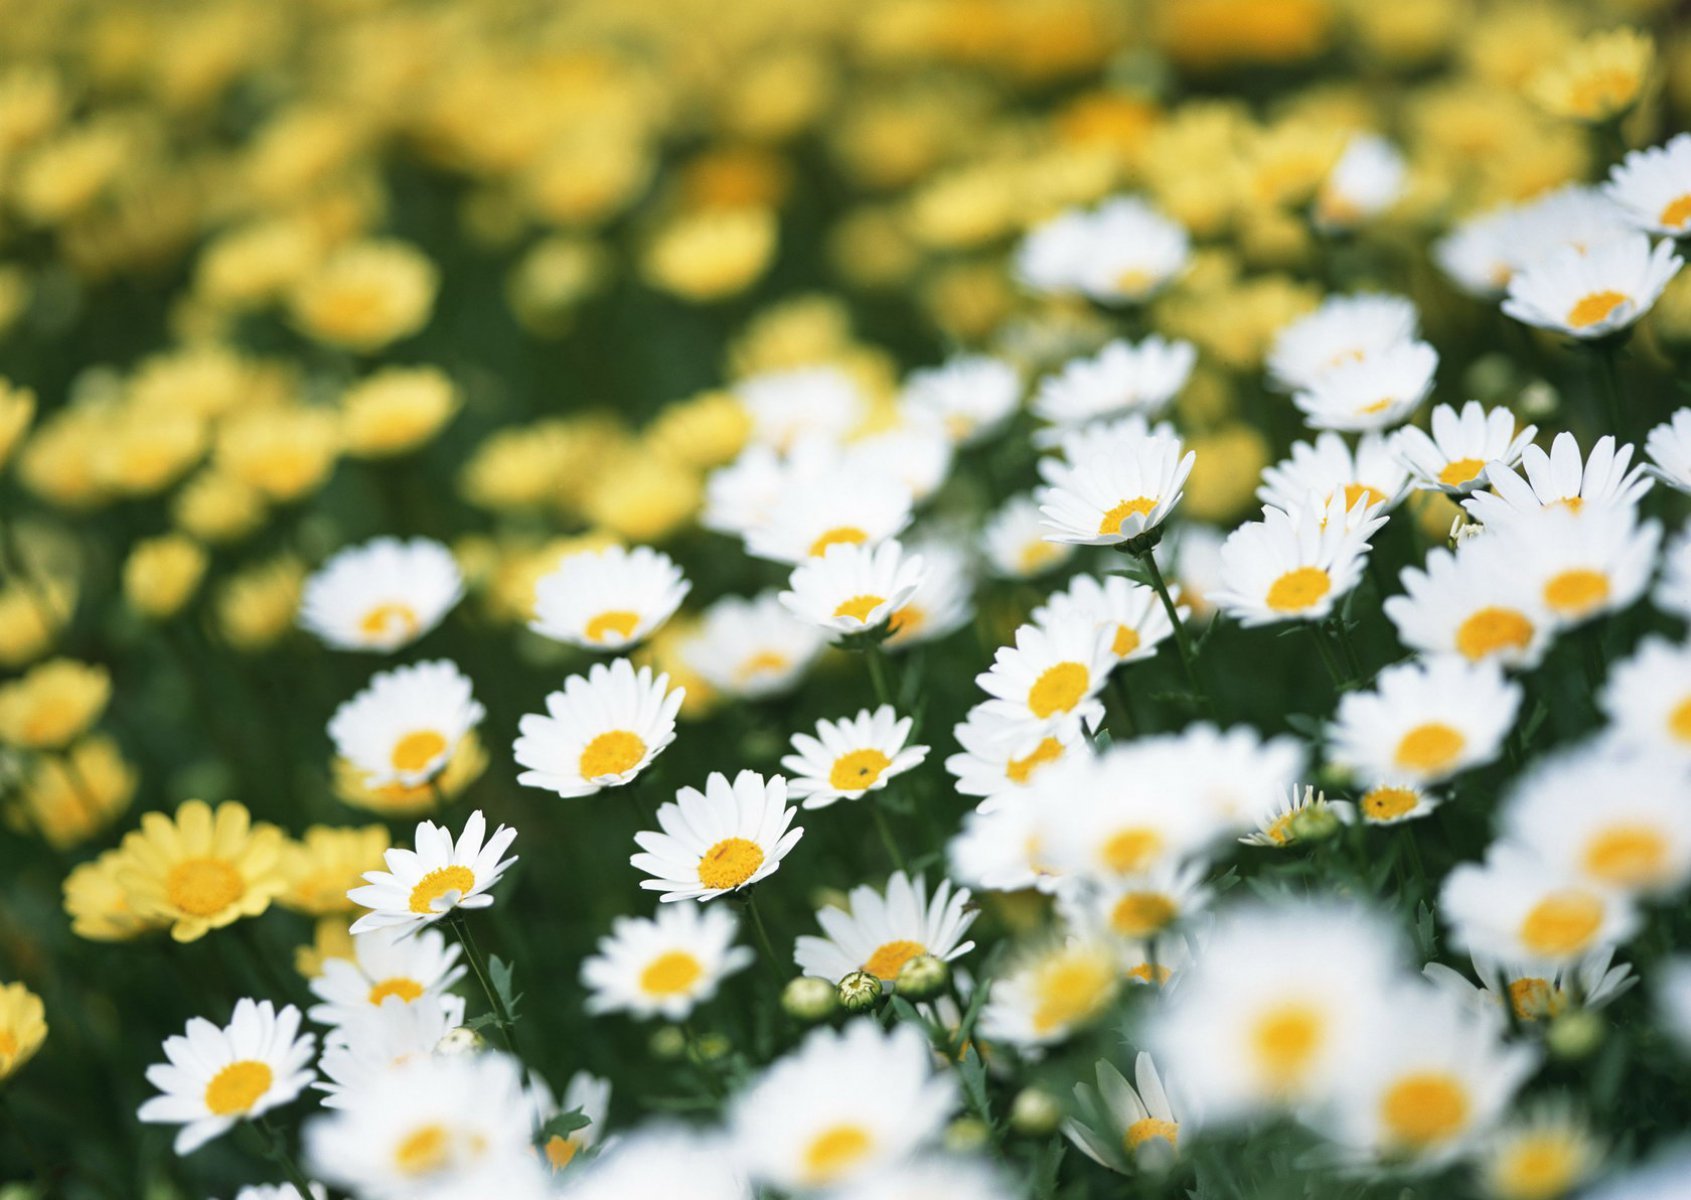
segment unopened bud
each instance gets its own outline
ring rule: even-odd
[[[1010,1116],[1011,1127],[1018,1133],[1030,1137],[1042,1137],[1054,1133],[1060,1125],[1063,1115],[1062,1106],[1055,1096],[1041,1087],[1028,1087],[1020,1091],[1013,1100]]]
[[[663,1026],[656,1030],[649,1039],[649,1050],[654,1057],[663,1060],[674,1060],[680,1058],[687,1050],[685,1033],[677,1026]]]
[[[980,1119],[969,1117],[960,1117],[950,1123],[943,1132],[942,1143],[946,1150],[956,1153],[965,1153],[979,1149],[987,1143],[991,1132]]]
[[[451,1056],[475,1053],[485,1048],[485,1040],[480,1033],[465,1026],[460,1026],[450,1030],[440,1038],[435,1047],[435,1053],[446,1056]]]
[[[879,1001],[883,990],[881,982],[875,975],[860,971],[846,976],[838,985],[838,997],[841,1004],[850,1012],[860,1012],[873,1008]]]
[[[689,1060],[698,1065],[707,1065],[720,1059],[728,1053],[731,1047],[726,1037],[719,1033],[709,1032],[698,1036],[688,1048],[687,1053]]]
[[[781,998],[782,1007],[789,1016],[805,1022],[819,1022],[831,1016],[839,1005],[839,993],[835,986],[825,979],[812,976],[800,976],[790,981],[783,990]]]
[[[1547,1036],[1547,1043],[1554,1056],[1565,1059],[1581,1059],[1590,1054],[1603,1040],[1605,1033],[1604,1024],[1597,1014],[1587,1009],[1576,1009],[1564,1013],[1553,1020]]]
[[[911,1000],[920,1000],[932,998],[944,990],[950,980],[950,968],[944,960],[930,954],[922,954],[909,959],[900,969],[896,977],[896,983],[899,994]]]
[[[1306,842],[1323,840],[1336,834],[1341,829],[1341,821],[1335,812],[1324,802],[1318,801],[1298,811],[1290,820],[1289,829],[1294,841]]]

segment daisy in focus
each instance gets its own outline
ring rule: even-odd
[[[1522,323],[1587,340],[1609,336],[1630,328],[1651,309],[1683,264],[1670,240],[1653,244],[1643,232],[1584,252],[1571,248],[1532,265],[1511,277],[1502,311]]]
[[[1184,451],[1180,441],[1153,436],[1128,437],[1069,466],[1052,466],[1047,477],[1051,483],[1039,493],[1040,505],[1050,540],[1083,545],[1114,545],[1131,542],[1162,525],[1181,499],[1183,487],[1195,461],[1195,452]]]
[[[669,689],[669,675],[655,674],[650,666],[636,669],[627,658],[618,658],[609,664],[595,663],[585,676],[570,676],[562,690],[546,696],[546,715],[524,714],[519,723],[520,734],[513,747],[517,764],[525,769],[516,777],[519,784],[551,791],[564,798],[584,796],[632,782],[675,738],[675,719],[685,696],[684,688]]]
[[[348,899],[369,910],[352,926],[353,935],[391,927],[421,927],[461,909],[477,909],[491,906],[494,899],[489,890],[517,857],[502,858],[518,832],[501,824],[489,838],[483,814],[479,810],[472,813],[455,843],[445,826],[423,821],[416,826],[414,849],[392,848],[385,853],[387,871],[366,872],[366,885],[350,890]]]
[[[466,967],[459,963],[460,947],[432,928],[416,932],[400,927],[390,927],[364,932],[352,938],[353,953],[350,958],[333,957],[324,959],[321,974],[309,981],[310,990],[319,1001],[306,1014],[315,1022],[332,1026],[344,1026],[365,1010],[381,1007],[390,997],[409,1004],[427,995],[442,996],[465,974]]]
[[[363,773],[366,788],[393,784],[411,788],[426,783],[446,767],[456,749],[486,715],[483,706],[473,699],[470,680],[452,663],[444,660],[410,665],[376,675],[365,689],[338,707],[329,723],[329,733],[341,758]]]
[[[673,615],[691,588],[674,562],[663,553],[642,545],[629,550],[614,544],[601,550],[569,555],[535,584],[534,617],[529,627],[544,637],[593,650],[617,652],[644,640]]]
[[[816,914],[824,936],[804,935],[796,940],[793,959],[803,974],[837,982],[856,971],[868,972],[888,987],[895,986],[901,967],[923,954],[950,962],[969,952],[975,943],[962,940],[977,915],[970,907],[971,893],[966,887],[953,890],[949,881],[943,879],[930,898],[924,878],[911,879],[900,870],[888,879],[884,893],[864,884],[851,890],[845,907],[822,907]]]
[[[1436,488],[1454,496],[1466,496],[1489,484],[1488,467],[1495,462],[1513,468],[1537,432],[1536,425],[1518,429],[1515,416],[1506,408],[1485,409],[1478,401],[1469,401],[1459,413],[1448,405],[1438,405],[1431,414],[1431,434],[1412,426],[1399,433],[1398,450],[1420,488]]]
[[[764,777],[752,771],[742,771],[731,781],[722,773],[710,773],[703,791],[689,787],[678,790],[675,801],[663,804],[656,813],[661,832],[643,831],[634,837],[641,850],[629,860],[645,876],[640,887],[663,892],[660,901],[705,900],[750,886],[774,873],[805,831],[792,825],[798,809],[788,806],[787,782],[780,776]]]
[[[992,697],[992,711],[1026,720],[1030,726],[1049,732],[1074,719],[1095,723],[1102,710],[1095,698],[1105,685],[1114,662],[1112,634],[1078,621],[1050,631],[1026,624],[1016,630],[1014,647],[999,647],[991,668],[976,677],[977,684]]]
[[[586,1008],[593,1013],[625,1011],[642,1020],[660,1016],[672,1021],[684,1020],[698,1005],[713,998],[722,980],[750,965],[756,955],[748,948],[734,945],[739,921],[723,908],[692,905],[664,905],[651,919],[620,917],[613,921],[610,935],[600,939],[595,954],[581,964],[581,982],[589,991]]]
[[[1167,1169],[1178,1152],[1180,1121],[1151,1056],[1142,1050],[1134,1059],[1134,1083],[1130,1084],[1113,1064],[1101,1058],[1095,1068],[1096,1087],[1078,1082],[1073,1090],[1082,1114],[1091,1117],[1088,1121],[1069,1118],[1062,1129],[1071,1142],[1096,1163],[1124,1174],[1131,1169]]]
[[[1572,433],[1564,432],[1556,436],[1549,454],[1532,444],[1524,447],[1519,465],[1526,478],[1502,467],[1487,471],[1491,491],[1476,491],[1463,500],[1463,506],[1474,518],[1490,527],[1500,528],[1523,516],[1531,516],[1544,508],[1558,506],[1580,515],[1589,507],[1596,509],[1634,508],[1652,484],[1641,465],[1628,468],[1635,448],[1629,444],[1617,447],[1615,438],[1607,435],[1596,440],[1588,458],[1582,461],[1578,443]]]
[[[925,572],[921,556],[907,555],[898,542],[889,540],[874,547],[846,544],[832,546],[819,558],[813,558],[795,568],[790,579],[790,590],[780,593],[779,599],[795,616],[838,634],[853,634],[875,629],[890,620],[913,596]]]
[[[1222,545],[1220,587],[1208,599],[1248,627],[1292,620],[1324,620],[1363,577],[1370,536],[1387,521],[1386,514],[1368,507],[1365,496],[1347,510],[1343,496],[1336,495],[1322,507],[1304,506],[1294,515],[1275,508],[1265,508],[1262,520],[1240,525]]]
[[[815,736],[796,732],[792,739],[793,753],[782,758],[782,768],[789,773],[788,793],[806,809],[820,809],[841,800],[858,800],[869,792],[884,789],[892,779],[922,763],[928,754],[928,746],[907,745],[913,722],[909,717],[900,718],[889,704],[871,711],[865,709],[850,719],[818,721]]]
[[[378,538],[361,546],[349,547],[337,553],[307,580],[300,603],[299,624],[334,649],[389,653],[413,642],[434,629],[463,595],[463,583],[456,563],[445,545],[426,539]]]
[[[158,812],[143,814],[140,830],[125,835],[117,878],[135,917],[168,928],[177,942],[195,941],[207,932],[262,913],[288,885],[280,864],[285,841],[279,828],[265,823],[252,823],[247,808],[231,800],[214,808],[202,801],[192,799],[179,807],[174,818]]]

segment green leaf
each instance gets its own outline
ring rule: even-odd
[[[514,1024],[518,1019],[518,1004],[523,996],[514,990],[514,972],[510,963],[495,955],[489,958],[489,972],[495,991]]]
[[[1054,1196],[1059,1170],[1068,1146],[1064,1138],[1054,1137],[1046,1145],[1035,1160],[1030,1178],[1032,1194],[1036,1197],[1045,1198]]]
[[[535,1137],[536,1145],[544,1145],[554,1136],[567,1138],[571,1133],[588,1126],[591,1122],[581,1109],[574,1109],[567,1112],[558,1113],[540,1126]]]
[[[992,1121],[987,1086],[986,1068],[974,1044],[968,1043],[958,1063],[959,1074],[970,1107],[982,1121],[991,1127]]]

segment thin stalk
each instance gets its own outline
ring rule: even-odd
[[[1333,646],[1328,640],[1328,636],[1320,624],[1311,622],[1307,624],[1319,655],[1335,687],[1343,692],[1348,686],[1346,674],[1339,662]]]
[[[1598,392],[1602,416],[1609,428],[1597,430],[1595,434],[1611,433],[1619,440],[1623,439],[1621,388],[1618,358],[1618,347],[1606,339],[1594,348],[1598,361]]]
[[[285,1140],[264,1115],[260,1115],[252,1121],[265,1143],[267,1154],[281,1169],[288,1180],[303,1198],[312,1197],[311,1182],[288,1149]]]
[[[889,677],[889,667],[878,644],[872,642],[865,647],[864,652],[868,670],[875,695],[879,704],[896,707],[892,688]]]
[[[782,971],[766,927],[753,895],[748,891],[743,894],[743,904],[766,964],[777,979],[781,979]]]
[[[723,1082],[713,1064],[705,1055],[702,1041],[698,1036],[690,1020],[683,1020],[679,1025],[691,1059],[705,1080],[709,1091],[718,1100],[723,1099],[727,1093]]]
[[[879,836],[895,868],[900,871],[905,871],[905,863],[882,806],[875,797],[871,796],[868,801]]]
[[[1148,550],[1138,558],[1145,565],[1153,586],[1172,625],[1182,667],[1189,689],[1202,708],[1207,712],[1211,707],[1209,698],[1198,680],[1195,667],[1195,656],[1187,629],[1179,614],[1154,555],[1154,550]]]
[[[515,1022],[491,981],[466,919],[461,911],[455,909],[448,920],[464,952],[465,957],[487,1000],[501,1034],[511,1053],[521,1058],[514,1026]]]

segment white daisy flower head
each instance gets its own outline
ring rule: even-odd
[[[1355,807],[1345,800],[1330,800],[1313,786],[1300,786],[1293,785],[1275,794],[1254,813],[1254,830],[1238,838],[1240,843],[1259,847],[1280,848],[1297,843],[1303,826],[1350,825],[1355,823]]]
[[[897,541],[889,540],[875,545],[841,544],[830,546],[822,556],[810,559],[793,568],[788,589],[779,594],[780,601],[794,615],[836,635],[857,634],[880,628],[914,596],[925,570],[922,556],[907,553]]]
[[[1625,963],[1613,967],[1614,949],[1605,945],[1575,959],[1557,963],[1508,963],[1480,953],[1469,956],[1478,985],[1460,972],[1439,962],[1424,965],[1422,975],[1448,998],[1481,1017],[1502,1025],[1508,1018],[1525,1025],[1550,1020],[1575,1007],[1593,1010],[1607,1006],[1639,982]]]
[[[884,704],[872,711],[863,709],[853,718],[818,721],[815,736],[799,732],[792,736],[793,753],[782,758],[782,768],[789,773],[788,793],[806,809],[824,808],[840,800],[858,800],[871,791],[883,790],[891,780],[921,764],[929,754],[926,746],[907,744],[914,721],[908,717],[900,718],[892,706]]]
[[[366,788],[394,784],[412,788],[428,782],[446,767],[460,743],[481,722],[486,710],[473,698],[471,681],[450,661],[441,660],[408,665],[375,675],[368,686],[336,709],[327,728],[339,756],[361,772]]]
[[[1674,643],[1655,635],[1644,638],[1629,657],[1613,664],[1598,699],[1609,724],[1609,735],[1619,744],[1640,752],[1655,754],[1691,767],[1691,643]]]
[[[1610,178],[1604,189],[1607,196],[1619,206],[1640,230],[1670,238],[1691,235],[1691,134],[1681,133],[1662,145],[1629,152],[1610,172]]]
[[[1091,214],[1081,209],[1068,209],[1045,221],[1028,232],[1016,249],[1012,272],[1020,284],[1034,292],[1053,295],[1071,295],[1078,291],[1078,282],[1087,257],[1092,251]]]
[[[489,890],[516,859],[502,857],[515,839],[517,830],[501,825],[488,837],[484,814],[478,810],[472,813],[455,843],[445,826],[423,821],[416,826],[414,849],[390,848],[384,855],[387,871],[365,872],[366,884],[349,890],[347,898],[370,911],[359,917],[350,930],[354,935],[389,927],[418,927],[434,922],[460,908],[471,909],[490,907],[494,899]]]
[[[1264,804],[1271,803],[1308,772],[1308,752],[1302,740],[1288,736],[1265,738],[1250,726],[1239,725],[1224,730],[1207,722],[1196,723],[1177,733],[1141,737],[1132,744],[1141,759],[1146,778],[1154,778],[1167,803],[1199,810],[1220,828],[1241,830],[1251,827]]]
[[[1362,435],[1353,451],[1342,435],[1330,431],[1319,434],[1313,443],[1294,442],[1288,458],[1265,469],[1256,495],[1264,505],[1292,513],[1308,507],[1322,507],[1338,496],[1348,512],[1359,500],[1388,513],[1395,509],[1409,489],[1408,471],[1396,452],[1395,438],[1371,432]]]
[[[1533,1200],[1570,1195],[1598,1171],[1604,1158],[1605,1146],[1594,1133],[1589,1120],[1564,1098],[1554,1098],[1531,1105],[1492,1133],[1477,1152],[1476,1174],[1484,1195],[1501,1200]]]
[[[1674,1038],[1684,1054],[1691,1055],[1691,956],[1681,954],[1676,956],[1659,968],[1655,990],[1655,1007],[1662,1024]]]
[[[1598,949],[1616,945],[1630,937],[1637,927],[1637,912],[1624,896],[1592,885],[1554,866],[1521,845],[1501,840],[1491,844],[1483,863],[1461,863],[1446,876],[1440,891],[1438,909],[1450,928],[1453,944],[1475,955],[1525,963],[1552,965],[1571,962]]]
[[[1462,291],[1478,299],[1494,299],[1503,294],[1515,269],[1511,241],[1517,221],[1517,209],[1510,204],[1468,216],[1432,245],[1432,255],[1440,270]]]
[[[917,504],[923,503],[937,492],[949,476],[955,457],[954,446],[941,423],[923,413],[901,413],[897,424],[856,437],[841,450],[840,461],[844,467],[871,475],[885,474],[904,486]]]
[[[1068,561],[1075,552],[1072,545],[1048,541],[1039,505],[1032,495],[1022,494],[1009,499],[988,517],[981,533],[981,547],[992,574],[1003,579],[1031,579],[1047,573]]]
[[[1039,815],[1038,838],[1043,856],[1056,870],[1102,883],[1122,880],[1179,864],[1196,855],[1216,840],[1221,831],[1215,812],[1203,806],[1172,801],[1166,790],[1159,755],[1130,742],[1114,744],[1094,757],[1075,756],[1042,774],[1030,797]]]
[[[1078,1082],[1073,1090],[1081,1112],[1091,1116],[1090,1124],[1070,1117],[1063,1125],[1064,1135],[1096,1164],[1125,1174],[1132,1170],[1164,1171],[1178,1155],[1181,1118],[1149,1053],[1141,1050],[1134,1059],[1134,1082],[1130,1084],[1115,1065],[1102,1058],[1095,1065],[1096,1088]]]
[[[1319,225],[1332,229],[1352,229],[1390,209],[1404,193],[1407,170],[1403,156],[1389,140],[1373,133],[1355,133],[1351,137],[1317,192],[1313,216]]]
[[[822,628],[793,616],[773,590],[750,599],[725,596],[708,606],[697,630],[680,651],[688,666],[724,695],[747,699],[760,699],[792,691],[829,642]]]
[[[1668,421],[1652,428],[1646,439],[1645,448],[1650,464],[1646,469],[1651,475],[1678,491],[1691,495],[1691,407],[1679,408]]]
[[[1570,628],[1602,615],[1626,610],[1646,592],[1655,566],[1662,533],[1659,522],[1637,522],[1630,508],[1595,508],[1579,513],[1560,507],[1543,509],[1529,518],[1514,522],[1499,536],[1497,551],[1507,570],[1517,573],[1537,594],[1544,609],[1559,628]]]
[[[935,1139],[957,1105],[956,1085],[950,1075],[936,1073],[928,1040],[917,1028],[902,1024],[884,1032],[874,1021],[853,1021],[841,1030],[815,1028],[796,1050],[774,1064],[733,1101],[728,1118],[736,1155],[756,1180],[786,1191],[845,1186],[904,1158]]]
[[[1385,599],[1383,609],[1404,645],[1424,655],[1455,654],[1469,662],[1493,660],[1510,669],[1530,669],[1540,663],[1555,625],[1531,583],[1509,568],[1494,539],[1482,537],[1461,542],[1455,552],[1432,549],[1421,568],[1406,566],[1400,576],[1406,593]]]
[[[1513,468],[1537,432],[1536,426],[1517,427],[1514,414],[1501,406],[1488,411],[1477,401],[1468,401],[1459,412],[1448,405],[1438,405],[1431,414],[1431,434],[1411,425],[1398,434],[1398,449],[1418,488],[1435,488],[1453,496],[1465,496],[1489,484],[1488,467],[1495,463]]]
[[[699,518],[701,525],[716,532],[742,538],[752,529],[766,524],[778,505],[794,468],[779,452],[768,446],[754,443],[746,446],[733,461],[710,472],[705,481],[705,497]]]
[[[1306,425],[1317,430],[1376,431],[1397,427],[1412,416],[1432,390],[1438,362],[1437,352],[1425,341],[1405,341],[1373,351],[1367,357],[1336,364],[1292,395],[1293,403],[1304,414]]]
[[[1358,796],[1355,805],[1363,820],[1370,825],[1392,825],[1430,815],[1443,800],[1439,795],[1419,785],[1401,782],[1379,782],[1369,787]]]
[[[1109,635],[1111,653],[1120,664],[1154,657],[1160,644],[1173,634],[1173,627],[1155,590],[1116,574],[1100,578],[1085,574],[1073,576],[1066,590],[1053,593],[1030,614],[1030,623],[1045,629],[1090,622],[1096,629]],[[1189,615],[1189,609],[1177,604],[1176,612],[1184,622]],[[1169,585],[1172,600],[1179,601],[1179,585]]]
[[[907,377],[900,399],[905,408],[936,420],[955,444],[968,445],[988,439],[1001,430],[1015,412],[1022,394],[1022,375],[1012,363],[987,355],[956,355],[939,366],[915,370]]]
[[[1242,524],[1227,538],[1221,549],[1220,585],[1209,597],[1210,602],[1248,627],[1293,620],[1320,621],[1360,582],[1365,569],[1370,537],[1388,519],[1384,512],[1368,506],[1365,497],[1346,510],[1343,495],[1336,495],[1323,507],[1308,506],[1293,515],[1276,508],[1265,508],[1262,520]]]
[[[686,691],[682,688],[670,689],[668,674],[656,674],[650,666],[636,669],[627,658],[618,658],[609,664],[595,663],[587,674],[568,677],[562,690],[546,696],[547,714],[524,714],[513,749],[517,763],[524,768],[516,782],[570,797],[592,795],[605,788],[623,786],[638,776],[675,738],[675,720]]]
[[[1121,950],[1100,936],[1087,933],[1057,938],[1027,946],[991,980],[989,995],[980,1013],[979,1034],[989,1042],[1003,1042],[1028,1051],[1064,1041],[1100,1020],[1113,1008],[1124,984],[1125,972]]]
[[[910,522],[914,500],[912,490],[888,471],[865,470],[861,463],[843,463],[789,480],[782,496],[764,521],[748,530],[745,536],[746,550],[753,556],[793,565],[824,555],[831,546],[843,544],[874,545],[897,536]]]
[[[543,1079],[535,1073],[530,1075],[529,1096],[536,1126],[542,1126],[561,1113],[577,1112],[589,1123],[566,1134],[552,1134],[539,1148],[554,1173],[569,1165],[577,1155],[600,1144],[605,1130],[612,1090],[610,1081],[578,1069],[567,1081],[561,1101],[556,1098]]]
[[[954,778],[957,790],[961,795],[982,797],[982,809],[992,807],[999,796],[1028,789],[1045,770],[1074,752],[1084,741],[1079,718],[1050,728],[1030,717],[1001,711],[988,700],[970,709],[965,720],[952,729],[961,751],[947,758],[944,769]]]
[[[1201,862],[1165,863],[1139,874],[1098,881],[1087,881],[1089,886],[1064,886],[1058,893],[1058,909],[1072,927],[1099,931],[1124,940],[1139,941],[1156,938],[1207,909],[1214,892],[1204,882],[1205,868]]]
[[[1278,388],[1289,393],[1310,389],[1331,370],[1345,364],[1364,362],[1389,349],[1418,339],[1419,321],[1414,305],[1405,297],[1386,294],[1363,294],[1328,297],[1319,308],[1280,329],[1266,357],[1270,380]]]
[[[892,613],[888,622],[889,636],[883,644],[885,651],[894,652],[943,638],[967,624],[973,616],[974,581],[968,557],[951,543],[926,539],[908,547],[913,555],[921,559],[923,567],[915,588],[906,602]]]
[[[1332,762],[1371,782],[1388,781],[1429,785],[1495,760],[1521,706],[1521,686],[1506,679],[1499,664],[1489,659],[1472,664],[1454,655],[1404,663],[1382,669],[1371,690],[1349,692],[1341,697],[1330,737]]]
[[[1652,596],[1653,603],[1661,611],[1691,622],[1691,525],[1687,525],[1669,542],[1662,556],[1661,576]]]
[[[889,877],[884,893],[864,884],[850,890],[846,908],[827,906],[816,912],[823,936],[804,935],[795,940],[794,960],[802,973],[836,982],[859,970],[875,976],[887,987],[894,987],[901,967],[913,959],[926,954],[950,962],[974,948],[974,943],[963,939],[978,914],[970,908],[971,892],[942,879],[930,897],[924,877],[918,875],[913,881],[902,870]]]
[[[644,640],[674,614],[691,588],[677,565],[665,554],[643,545],[628,549],[615,544],[599,550],[569,555],[551,572],[535,583],[533,631],[551,639],[592,650],[619,651]]]
[[[620,1138],[573,1179],[563,1194],[570,1200],[634,1200],[685,1195],[690,1200],[752,1200],[752,1191],[734,1155],[721,1136],[703,1134],[681,1126],[655,1125]]]
[[[1512,277],[1502,307],[1504,314],[1531,326],[1557,331],[1582,340],[1604,337],[1629,328],[1648,312],[1684,263],[1669,240],[1653,244],[1647,234],[1637,233],[1590,249],[1568,248],[1528,266]]]
[[[1476,491],[1463,500],[1463,506],[1472,517],[1490,528],[1502,528],[1523,515],[1533,516],[1545,507],[1559,506],[1576,513],[1602,508],[1634,508],[1652,485],[1642,465],[1629,467],[1634,450],[1632,445],[1617,446],[1613,436],[1606,435],[1597,439],[1588,458],[1582,461],[1578,442],[1571,432],[1558,433],[1548,454],[1534,444],[1524,447],[1519,464],[1526,478],[1501,465],[1488,468],[1487,477],[1493,491]]]
[[[1122,339],[1111,340],[1094,355],[1072,360],[1040,382],[1031,405],[1034,415],[1059,428],[1084,425],[1113,416],[1136,412],[1153,417],[1161,413],[1186,383],[1196,362],[1196,349],[1189,341],[1164,339],[1153,335],[1136,344]]]
[[[1190,259],[1190,241],[1185,228],[1137,197],[1123,197],[1104,202],[1092,212],[1085,255],[1079,262],[1075,281],[1080,291],[1092,299],[1105,304],[1136,304],[1145,302],[1185,271]]]
[[[230,1024],[221,1028],[205,1018],[190,1018],[183,1035],[167,1037],[162,1046],[168,1062],[147,1067],[146,1078],[161,1093],[143,1103],[137,1113],[141,1122],[180,1125],[173,1147],[179,1156],[187,1155],[245,1120],[256,1118],[297,1098],[316,1076],[311,1067],[316,1038],[299,1032],[301,1013],[289,1004],[278,1011],[270,1001],[237,1000]]]
[[[405,541],[385,536],[338,552],[307,579],[300,604],[299,624],[334,649],[388,653],[410,644],[434,629],[463,595],[463,581],[453,556],[441,542],[420,538]]]
[[[330,957],[323,960],[321,973],[309,981],[310,990],[320,1001],[307,1012],[312,1021],[336,1027],[348,1024],[356,1014],[381,1007],[390,997],[406,1004],[430,995],[443,996],[465,973],[466,968],[459,962],[460,948],[437,930],[414,931],[389,926],[359,934],[352,939],[353,958]]]
[[[1151,1025],[1149,1045],[1157,1060],[1201,1106],[1204,1122],[1232,1122],[1268,1111],[1309,1106],[1328,1100],[1373,1043],[1403,984],[1397,931],[1374,912],[1338,900],[1316,898],[1240,904],[1221,914],[1198,956]]]
[[[1026,793],[1009,793],[965,815],[961,827],[946,846],[950,874],[962,882],[985,891],[1010,892],[1033,888],[1046,893],[1056,892],[1066,878],[1045,860],[1040,839],[1040,815]]]
[[[348,1013],[347,1020],[328,1035],[319,1066],[325,1078],[315,1086],[324,1093],[323,1105],[336,1109],[357,1102],[377,1077],[412,1057],[431,1055],[447,1035],[464,1024],[465,1002],[462,997],[449,993],[424,995],[410,1002],[392,994],[379,1006],[368,1005]]]
[[[1177,440],[1147,436],[1123,438],[1108,452],[1091,455],[1056,473],[1052,483],[1038,494],[1048,540],[1075,544],[1103,546],[1130,542],[1155,529],[1167,519],[1183,495],[1183,487],[1197,456]]]
[[[723,773],[710,773],[703,791],[689,787],[678,790],[675,801],[662,804],[656,815],[661,832],[643,831],[634,837],[641,850],[629,860],[635,868],[650,877],[640,881],[643,888],[662,891],[661,901],[704,900],[749,887],[774,873],[805,832],[792,824],[798,809],[789,806],[786,780],[778,775],[766,778],[752,771],[740,771],[731,782]]]
[[[1087,624],[1077,622],[1049,630],[1026,624],[1016,630],[1014,646],[998,648],[991,668],[977,676],[976,683],[994,699],[993,710],[1028,721],[1031,726],[1050,732],[1078,718],[1093,725],[1101,718],[1102,706],[1096,699],[1115,664],[1112,635]]]
[[[1515,207],[1503,240],[1511,275],[1573,249],[1582,254],[1633,236],[1635,229],[1623,209],[1598,187],[1574,182],[1548,190]]]
[[[749,948],[734,945],[739,921],[724,908],[693,905],[663,905],[652,918],[617,917],[609,935],[599,940],[595,954],[582,963],[581,982],[588,989],[587,1010],[592,1013],[624,1011],[641,1020],[660,1016],[671,1021],[683,1021],[699,1005],[714,997],[722,980],[748,966],[755,956]]]
[[[987,1160],[953,1154],[928,1154],[893,1164],[830,1194],[830,1200],[1016,1200],[1021,1194],[1003,1170]]]
[[[735,387],[735,395],[751,420],[751,441],[785,452],[804,436],[815,435],[837,443],[861,425],[869,414],[870,403],[861,386],[847,371],[832,365],[816,365],[765,372],[743,379]]]

